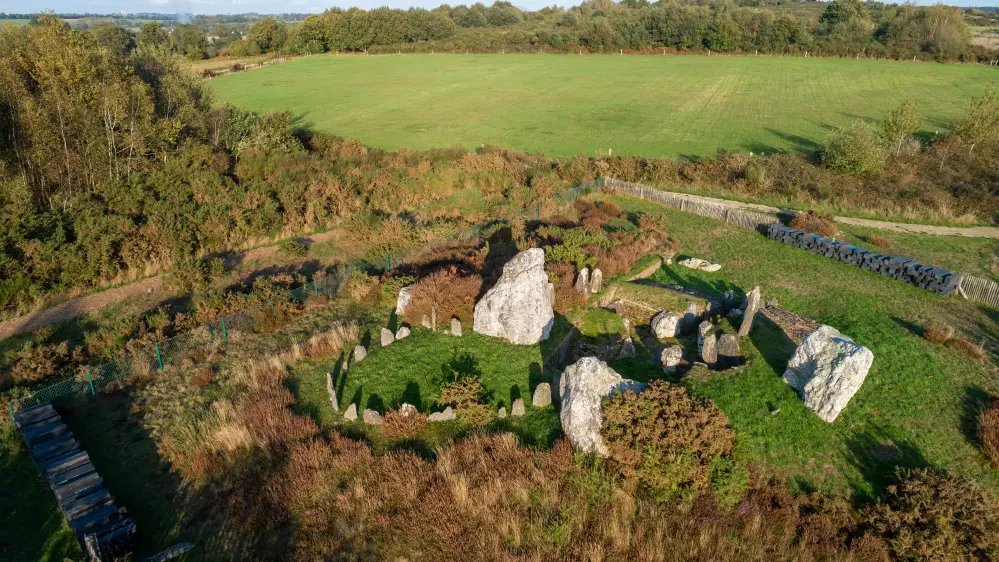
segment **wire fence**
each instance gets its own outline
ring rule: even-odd
[[[216,320],[162,341],[142,346],[126,345],[127,352],[112,361],[100,365],[83,368],[66,375],[59,381],[37,389],[27,397],[9,402],[10,413],[47,402],[90,396],[119,389],[131,378],[158,372],[178,363],[193,352],[227,343],[233,335],[255,331],[260,321],[265,320],[268,307],[272,310],[281,303],[303,303],[310,297],[336,297],[355,271],[375,272],[392,270],[393,264],[401,265],[411,256],[420,254],[426,247],[404,249],[375,260],[361,260],[296,288],[235,312],[222,316]],[[564,191],[546,200],[533,203],[517,211],[512,218],[539,220],[544,216],[556,213],[565,205],[574,203],[577,199],[601,188],[605,183],[598,179]],[[447,240],[470,240],[478,237],[487,225],[476,225],[452,236],[427,242],[431,244]]]

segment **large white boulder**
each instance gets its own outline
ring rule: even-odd
[[[601,437],[601,428],[603,423],[602,402],[605,397],[616,391],[634,390],[639,391],[645,388],[643,384],[629,379],[624,379],[604,362],[595,357],[585,357],[565,369],[559,380],[561,404],[560,417],[563,431],[575,447],[585,452],[594,452],[607,457],[608,451]]]
[[[547,275],[544,269],[544,251],[540,248],[532,248],[518,254],[504,266],[503,272],[497,284],[489,290],[475,306],[473,322],[473,330],[478,333],[504,338],[515,344],[530,345],[548,338],[554,321],[553,303]]]
[[[873,353],[867,348],[859,345],[830,326],[823,325],[816,331],[804,338],[792,357],[782,378],[801,395],[807,406],[826,422],[834,421],[863,383],[874,359]]]

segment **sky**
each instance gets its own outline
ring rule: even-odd
[[[209,14],[258,12],[263,14],[288,12],[317,13],[334,6],[345,7],[357,6],[368,9],[387,5],[396,8],[423,7],[432,8],[444,3],[453,5],[461,3],[470,4],[478,0],[361,0],[350,1],[346,0],[236,0],[0,0],[0,12],[15,13],[31,13],[47,10],[64,13],[117,13],[123,11],[130,13],[147,12]],[[564,5],[577,5],[577,0],[513,0],[514,4],[523,9],[537,9],[555,4]],[[964,6],[999,5],[999,0],[947,0],[946,4]],[[921,0],[916,4],[935,4],[937,0]],[[492,0],[482,0],[488,5]]]

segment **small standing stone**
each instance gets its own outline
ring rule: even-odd
[[[723,334],[718,342],[717,349],[717,364],[719,368],[728,368],[738,366],[741,359],[739,348],[739,340],[734,334]]]
[[[524,402],[522,398],[518,398],[513,402],[511,410],[511,416],[522,417],[525,413],[525,407]]]
[[[408,285],[400,289],[397,300],[395,311],[397,316],[402,316],[412,299],[412,285]]]
[[[499,407],[498,411],[497,412],[497,416],[499,419],[503,419],[507,417],[507,412],[505,407]]]
[[[602,271],[598,268],[593,270],[590,280],[590,292],[594,294],[598,293],[602,290],[603,276]]]
[[[664,372],[670,374],[675,373],[677,368],[681,362],[683,357],[683,349],[678,345],[673,345],[662,350],[661,355],[661,361]]]
[[[436,331],[437,329],[436,312],[436,308],[432,306],[431,312],[430,325],[430,329]]]
[[[540,383],[535,389],[532,401],[533,406],[539,408],[551,405],[552,401],[552,391],[550,383]]]
[[[407,403],[402,403],[398,409],[398,413],[404,417],[410,417],[415,415],[419,412],[416,407],[412,405]]]
[[[710,366],[714,366],[718,360],[718,349],[717,336],[712,332],[710,332],[703,337],[700,347],[700,355],[703,362]]]
[[[697,328],[699,316],[697,304],[693,302],[689,302],[683,318],[683,326],[682,331],[685,332],[692,331]]]
[[[703,347],[703,342],[707,335],[713,332],[714,326],[710,321],[706,320],[701,322],[698,328],[697,342],[698,344],[698,352],[700,353]]]
[[[357,409],[356,404],[350,404],[344,414],[343,418],[349,421],[353,421],[357,419]]]
[[[390,345],[394,342],[394,336],[392,332],[386,328],[381,328],[381,346],[386,347]]]
[[[463,334],[461,320],[454,316],[451,320],[451,334],[455,336],[461,337]]]
[[[576,290],[582,293],[589,293],[590,281],[590,271],[588,267],[584,267],[583,269],[579,271],[575,285]]]
[[[383,421],[382,415],[373,410],[369,409],[365,409],[363,413],[363,420],[365,424],[374,425],[382,425]]]
[[[741,337],[748,335],[752,327],[754,318],[756,313],[759,308],[761,298],[760,293],[760,288],[757,284],[747,296],[743,319],[737,334]]]
[[[395,340],[400,340],[404,339],[410,335],[411,331],[408,326],[401,326],[395,335]]]
[[[367,356],[367,351],[365,347],[361,345],[357,345],[354,349],[353,354],[353,362],[356,363],[361,361]]]
[[[439,422],[452,421],[456,419],[456,416],[451,406],[447,406],[444,411],[432,413],[428,416],[428,421],[435,422]]]
[[[335,411],[339,411],[338,401],[336,395],[336,390],[335,386],[332,372],[328,372],[327,377],[327,389],[329,394],[332,407]]]
[[[623,341],[618,357],[621,358],[634,358],[636,355],[636,349],[633,342],[632,338],[628,337]]]
[[[425,328],[427,329],[431,329],[431,325],[429,317],[425,314],[422,317],[421,325]]]

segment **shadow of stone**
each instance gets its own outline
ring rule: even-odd
[[[900,327],[908,331],[912,334],[918,337],[922,337],[925,330],[924,328],[910,321],[891,314],[891,320]]]
[[[797,348],[797,344],[790,338],[782,328],[763,314],[756,314],[753,327],[749,334],[750,340],[763,357],[767,363],[778,375],[782,375],[786,369],[789,361]]]
[[[372,393],[368,395],[366,402],[363,408],[359,407],[359,413],[358,411],[359,418],[363,413],[363,409],[370,409],[383,414],[386,410],[386,404],[380,395]]]
[[[400,398],[399,403],[394,405],[396,409],[403,403],[407,403],[412,405],[422,412],[426,412],[429,408],[429,403],[424,403],[419,384],[412,381],[407,383],[403,393]]]

